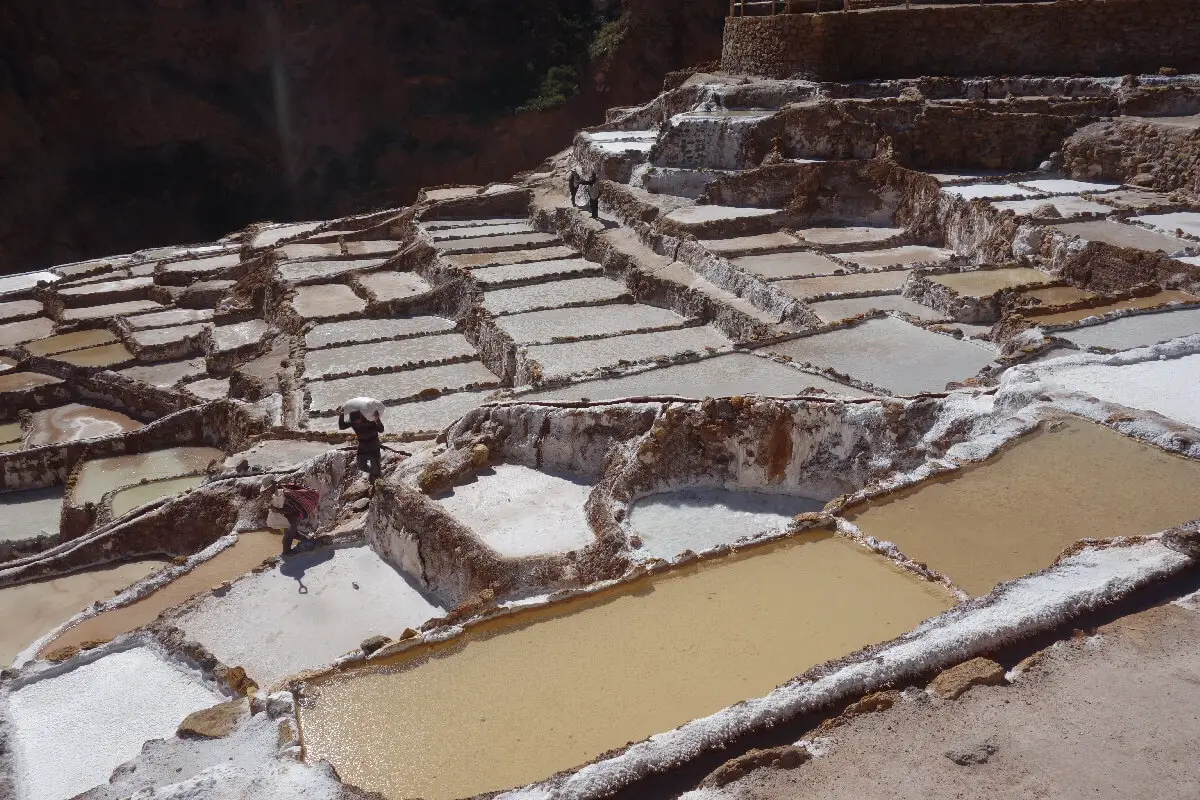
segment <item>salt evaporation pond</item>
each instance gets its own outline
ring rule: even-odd
[[[196,595],[251,571],[279,553],[281,548],[281,535],[266,530],[240,533],[236,543],[145,597],[131,604],[104,612],[84,620],[68,629],[42,648],[39,655],[43,656],[53,650],[90,641],[105,641],[131,631],[154,620],[165,610],[177,606]]]
[[[56,443],[83,440],[121,434],[144,427],[142,423],[121,413],[74,403],[33,413],[25,440],[26,447],[34,447]]]
[[[894,637],[954,604],[944,587],[922,581],[879,556],[835,534],[812,532],[746,553],[680,569],[599,594],[484,624],[447,643],[427,645],[378,665],[349,670],[308,685],[301,714],[309,760],[329,759],[347,782],[395,798],[457,798],[529,783],[584,763],[602,753],[766,692],[814,665]]]
[[[226,700],[181,664],[170,662],[148,647],[137,647],[108,655],[55,676],[36,679],[10,693],[8,701],[14,732],[10,740],[15,755],[18,796],[25,800],[64,800],[106,782],[115,768],[138,755],[146,740],[171,737],[179,723],[189,714]]]
[[[472,530],[489,547],[503,556],[518,557],[580,550],[595,541],[584,513],[584,506],[592,488],[590,484],[567,475],[540,471],[518,464],[498,464],[490,474],[481,473],[474,482],[456,487],[439,501],[443,508]]]
[[[205,475],[196,475],[152,481],[127,488],[114,493],[110,501],[113,518],[120,517],[145,504],[176,495],[203,485],[206,479]]]
[[[26,647],[42,636],[66,622],[93,602],[111,599],[115,591],[126,588],[162,566],[164,561],[148,560],[91,570],[48,580],[0,589],[0,618],[6,621],[0,629],[0,665],[7,665]]]
[[[223,461],[225,454],[220,449],[201,447],[179,447],[132,455],[126,455],[97,459],[85,462],[77,469],[76,480],[68,499],[75,507],[81,507],[87,502],[99,503],[107,492],[137,484],[144,480],[150,481],[203,472],[212,461]]]
[[[59,530],[63,496],[64,492],[62,486],[0,493],[0,519],[4,520],[0,528],[0,541],[8,540],[13,541],[57,534]]]
[[[789,495],[718,489],[693,488],[647,496],[637,501],[630,510],[629,527],[643,542],[638,554],[647,557],[671,559],[686,550],[699,552],[737,539],[785,529],[796,514],[823,510],[825,501]]]
[[[292,556],[272,568],[240,579],[225,592],[208,596],[176,619],[175,624],[210,650],[222,663],[243,665],[251,677],[264,688],[289,675],[330,663],[345,653],[358,649],[363,640],[377,634],[397,635],[407,627],[415,628],[446,611],[428,600],[408,580],[366,546],[339,548],[322,548],[312,553]]]
[[[1076,419],[1057,421],[1007,447],[988,460],[874,500],[845,514],[867,534],[896,544],[904,554],[948,576],[958,586],[972,595],[987,594],[996,584],[1049,567],[1062,551],[1084,537],[1097,539],[1155,533],[1200,516],[1200,463],[1172,455],[1098,425]]]
[[[1132,408],[1152,411],[1182,423],[1200,428],[1200,398],[1196,395],[1200,383],[1200,355],[1192,355],[1178,359],[1149,361],[1118,366],[1095,364],[1082,365],[1055,370],[1044,378],[1045,385],[1093,396],[1100,400],[1117,403]]]

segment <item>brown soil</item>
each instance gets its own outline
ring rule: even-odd
[[[792,770],[760,769],[721,790],[704,795],[705,800],[817,800],[887,798],[934,800],[954,798],[1080,798],[1188,798],[1200,795],[1200,779],[1195,755],[1200,745],[1200,693],[1200,654],[1193,645],[1200,632],[1200,611],[1168,605],[1123,618],[1099,630],[1100,638],[1079,637],[1047,651],[1011,686],[979,686],[955,701],[939,701],[913,692],[887,712],[856,717],[824,740],[826,754]]]

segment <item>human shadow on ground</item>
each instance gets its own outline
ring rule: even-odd
[[[292,578],[298,582],[298,593],[307,595],[308,589],[303,580],[306,571],[313,567],[332,560],[335,548],[324,546],[310,552],[283,557],[279,566],[279,573]]]

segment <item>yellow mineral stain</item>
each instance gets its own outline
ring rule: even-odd
[[[154,620],[164,611],[179,605],[196,595],[253,570],[281,552],[281,536],[271,531],[253,531],[240,533],[235,544],[144,598],[132,604],[102,613],[68,629],[41,650],[40,656],[59,648],[89,641],[107,640],[132,631]]]
[[[32,415],[30,428],[25,440],[27,448],[49,444],[97,438],[123,433],[143,427],[142,423],[118,412],[72,403],[60,407],[37,412]]]
[[[113,495],[111,502],[112,518],[117,518],[142,505],[163,498],[170,497],[204,484],[206,477],[203,475],[172,478],[149,482],[118,491]]]
[[[741,700],[762,695],[814,665],[894,637],[954,604],[942,586],[923,582],[884,559],[836,535],[818,531],[727,558],[677,570],[604,593],[482,625],[454,642],[424,647],[379,666],[360,668],[308,687],[302,721],[309,760],[329,759],[346,781],[393,798],[457,798],[526,784],[585,763],[606,751],[712,713]]]
[[[1031,319],[1039,325],[1060,325],[1073,323],[1090,317],[1103,315],[1120,309],[1141,309],[1150,308],[1174,301],[1187,302],[1199,302],[1200,297],[1176,290],[1168,290],[1148,296],[1119,301],[1100,306],[1035,316],[1029,315]]]
[[[1038,301],[1042,306],[1051,307],[1066,305],[1094,298],[1096,295],[1088,291],[1071,286],[1060,286],[1058,287],[1049,287],[1026,290],[1020,293],[1023,296]]]
[[[1157,532],[1200,516],[1200,463],[1161,451],[1099,425],[1073,418],[1046,425],[981,463],[866,503],[846,515],[868,535],[893,542],[909,557],[926,563],[972,595],[986,594],[998,583],[1046,568],[1068,547],[1083,538],[1100,539]]]
[[[71,351],[52,356],[57,360],[82,367],[109,367],[130,361],[133,357],[132,353],[120,342],[100,346]]]
[[[89,329],[50,337],[27,343],[25,347],[32,355],[47,356],[74,350],[112,343],[117,341],[117,337],[106,329]]]
[[[934,282],[944,285],[960,295],[974,297],[984,297],[989,296],[1003,289],[1032,284],[1046,283],[1052,280],[1048,275],[1037,270],[1029,268],[1003,268],[992,270],[982,270],[940,275],[933,278]]]
[[[162,566],[164,561],[147,560],[87,571],[49,580],[0,589],[0,618],[5,621],[0,627],[0,664],[8,665],[16,655],[36,639],[62,624],[95,601],[110,599],[115,591],[131,585]]]
[[[223,461],[225,454],[220,449],[201,447],[179,447],[138,454],[109,457],[84,462],[78,469],[76,481],[67,499],[76,507],[81,507],[87,502],[99,503],[105,494],[110,491],[138,484],[145,480],[149,481],[202,473],[212,461]]]

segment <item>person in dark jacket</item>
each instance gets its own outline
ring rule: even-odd
[[[351,411],[348,421],[343,414],[339,414],[339,429],[352,428],[358,439],[357,464],[359,470],[367,472],[372,480],[381,476],[381,446],[379,435],[385,430],[377,412],[371,420],[359,411]]]

